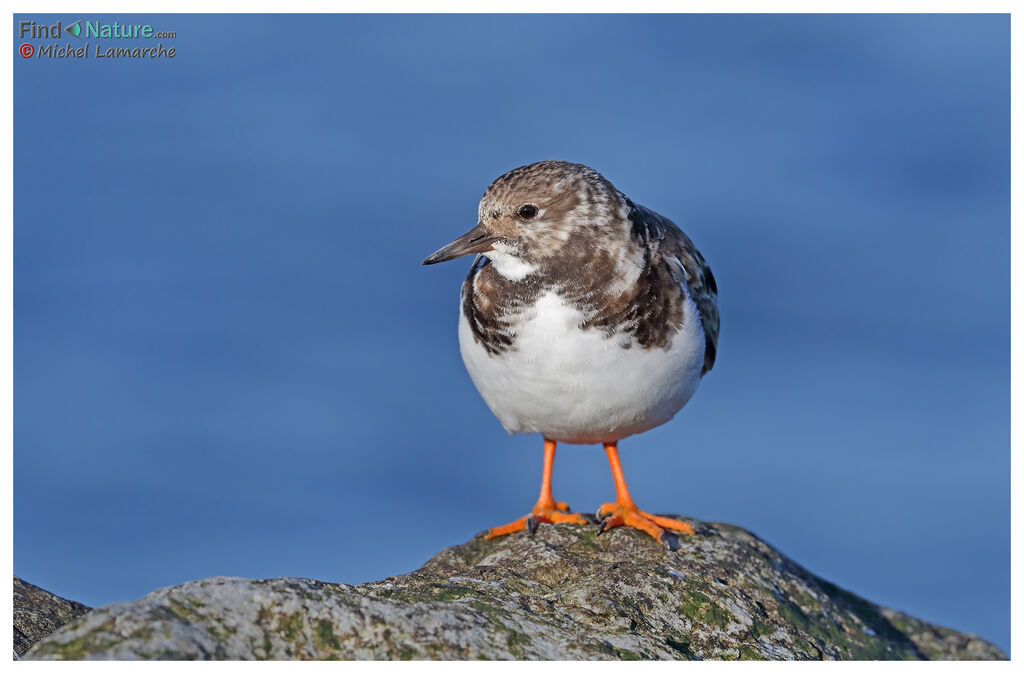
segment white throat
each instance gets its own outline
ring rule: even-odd
[[[503,242],[495,242],[493,250],[483,253],[491,262],[494,269],[505,278],[512,281],[518,281],[537,270],[536,265],[531,264],[514,254],[513,249]]]

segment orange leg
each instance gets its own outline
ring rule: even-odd
[[[526,529],[533,534],[540,522],[586,524],[586,520],[580,514],[571,514],[567,503],[554,501],[551,488],[551,482],[552,470],[556,447],[556,442],[544,438],[544,459],[542,481],[539,499],[530,514],[502,526],[491,528],[485,536],[485,539],[490,539]]]
[[[617,443],[613,442],[604,444],[610,465],[617,492],[616,502],[603,504],[596,513],[601,522],[600,534],[612,528],[625,525],[644,531],[671,549],[675,540],[667,534],[666,529],[692,535],[694,531],[693,527],[688,523],[647,513],[638,509],[630,496],[618,456]]]

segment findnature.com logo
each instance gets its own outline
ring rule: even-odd
[[[90,39],[104,40],[119,39],[133,40],[172,39],[176,37],[176,31],[159,31],[149,24],[127,24],[115,22],[90,21],[81,19],[68,24],[58,21],[52,25],[29,20],[19,22],[19,40],[59,40],[65,35],[78,41]],[[69,40],[62,44],[56,41],[45,44],[21,43],[19,53],[25,58],[78,59],[87,58],[105,59],[110,58],[175,58],[175,47],[165,47],[161,41],[156,45],[111,46],[98,43],[90,51],[90,43],[74,43]]]

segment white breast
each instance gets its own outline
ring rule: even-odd
[[[705,344],[696,306],[687,295],[684,324],[668,348],[644,349],[636,343],[625,349],[626,335],[607,336],[598,329],[580,330],[583,314],[553,293],[547,293],[518,319],[514,349],[492,356],[475,339],[464,315],[460,311],[459,340],[463,361],[479,393],[510,434],[537,432],[552,440],[578,444],[609,442],[646,431],[668,421],[685,405],[698,386],[703,365]]]

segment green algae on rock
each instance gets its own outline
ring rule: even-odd
[[[679,551],[668,551],[637,530],[617,529],[597,538],[589,526],[543,525],[533,537],[524,532],[487,542],[480,537],[442,551],[416,572],[356,586],[292,578],[257,580],[217,577],[158,590],[138,600],[97,609],[36,645],[28,654],[33,659],[507,659],[681,660],[832,659],[1006,659],[1000,649],[977,637],[936,626],[861,599],[803,569],[757,537],[735,526],[690,520],[698,534],[680,539]]]

